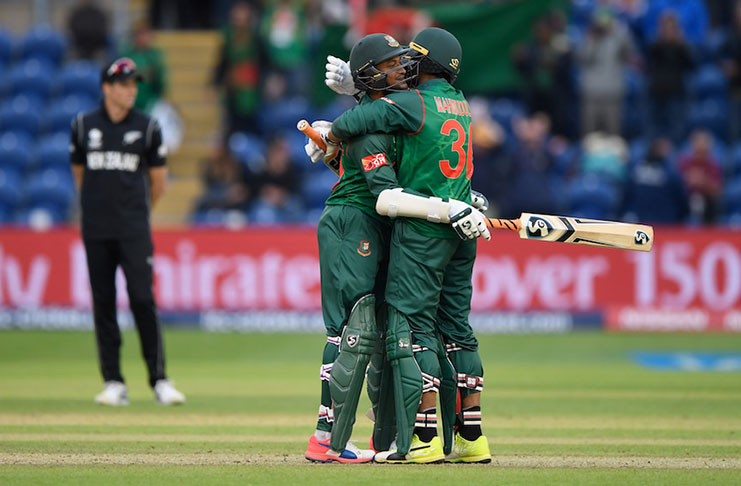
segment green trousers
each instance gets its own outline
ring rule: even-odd
[[[360,297],[372,293],[382,297],[385,283],[390,232],[390,223],[370,216],[361,210],[352,206],[330,205],[325,208],[318,225],[318,237],[321,283],[322,313],[328,336],[340,336],[353,306]],[[384,299],[376,298],[377,305],[382,305]]]
[[[411,330],[414,344],[425,347],[436,353],[439,348],[435,330],[439,329],[446,343],[453,342],[473,351],[477,349],[478,344],[468,321],[472,292],[472,283],[471,279],[476,252],[476,240],[442,239],[423,236],[412,230],[403,218],[395,222],[391,240],[389,268],[386,290],[386,301],[398,311],[406,316]]]

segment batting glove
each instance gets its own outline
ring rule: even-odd
[[[449,215],[450,221],[453,228],[462,240],[473,239],[481,237],[488,241],[491,237],[489,230],[486,225],[484,216],[476,209],[472,206],[461,201],[450,199],[449,202],[450,206]]]
[[[327,63],[325,66],[325,84],[336,93],[344,95],[354,95],[360,91],[355,87],[351,72],[348,63],[341,59],[330,55],[327,58]]]
[[[313,163],[317,162],[325,158],[326,152],[319,147],[309,138],[308,142],[305,146],[305,151]],[[332,122],[321,120],[317,120],[310,125],[321,135],[323,140],[327,143],[327,134],[331,128]]]
[[[476,209],[482,212],[484,212],[488,209],[489,203],[488,199],[484,194],[477,191],[471,190],[471,197],[472,201],[471,205]]]

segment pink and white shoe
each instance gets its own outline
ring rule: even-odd
[[[373,450],[363,450],[358,448],[348,440],[344,450],[340,453],[330,450],[330,439],[320,440],[312,433],[305,455],[306,459],[316,462],[329,463],[333,462],[344,463],[367,463],[372,461],[375,454]]]

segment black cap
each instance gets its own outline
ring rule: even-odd
[[[142,75],[137,72],[136,65],[132,59],[124,57],[115,60],[106,66],[101,73],[101,83],[107,83],[120,82],[132,79],[139,81],[143,79]]]

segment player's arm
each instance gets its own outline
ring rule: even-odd
[[[472,239],[482,236],[487,240],[491,239],[482,214],[469,204],[453,199],[445,201],[439,198],[429,197],[400,187],[389,158],[391,136],[384,134],[374,134],[350,141],[348,150],[353,160],[360,160],[365,178],[371,193],[377,197],[376,210],[381,215],[392,217],[410,217],[424,219],[436,223],[449,223],[462,239]]]
[[[378,100],[356,106],[344,113],[334,121],[328,135],[329,140],[340,141],[345,140],[369,133],[392,133],[396,132],[415,133],[420,130],[425,121],[424,106],[421,96],[417,90],[393,93]]]
[[[84,152],[81,147],[81,142],[80,135],[82,133],[82,114],[81,114],[71,121],[70,136],[70,141],[69,148],[71,169],[76,187],[79,193],[81,188],[85,166],[85,157]]]
[[[168,174],[168,169],[166,163],[167,148],[163,141],[160,126],[153,118],[147,128],[146,137],[146,148],[147,146],[146,158],[148,166],[148,174],[151,206],[152,208],[165,192]]]
[[[157,166],[149,169],[148,177],[149,177],[151,207],[153,207],[165,192],[168,173],[168,168],[165,166]]]

